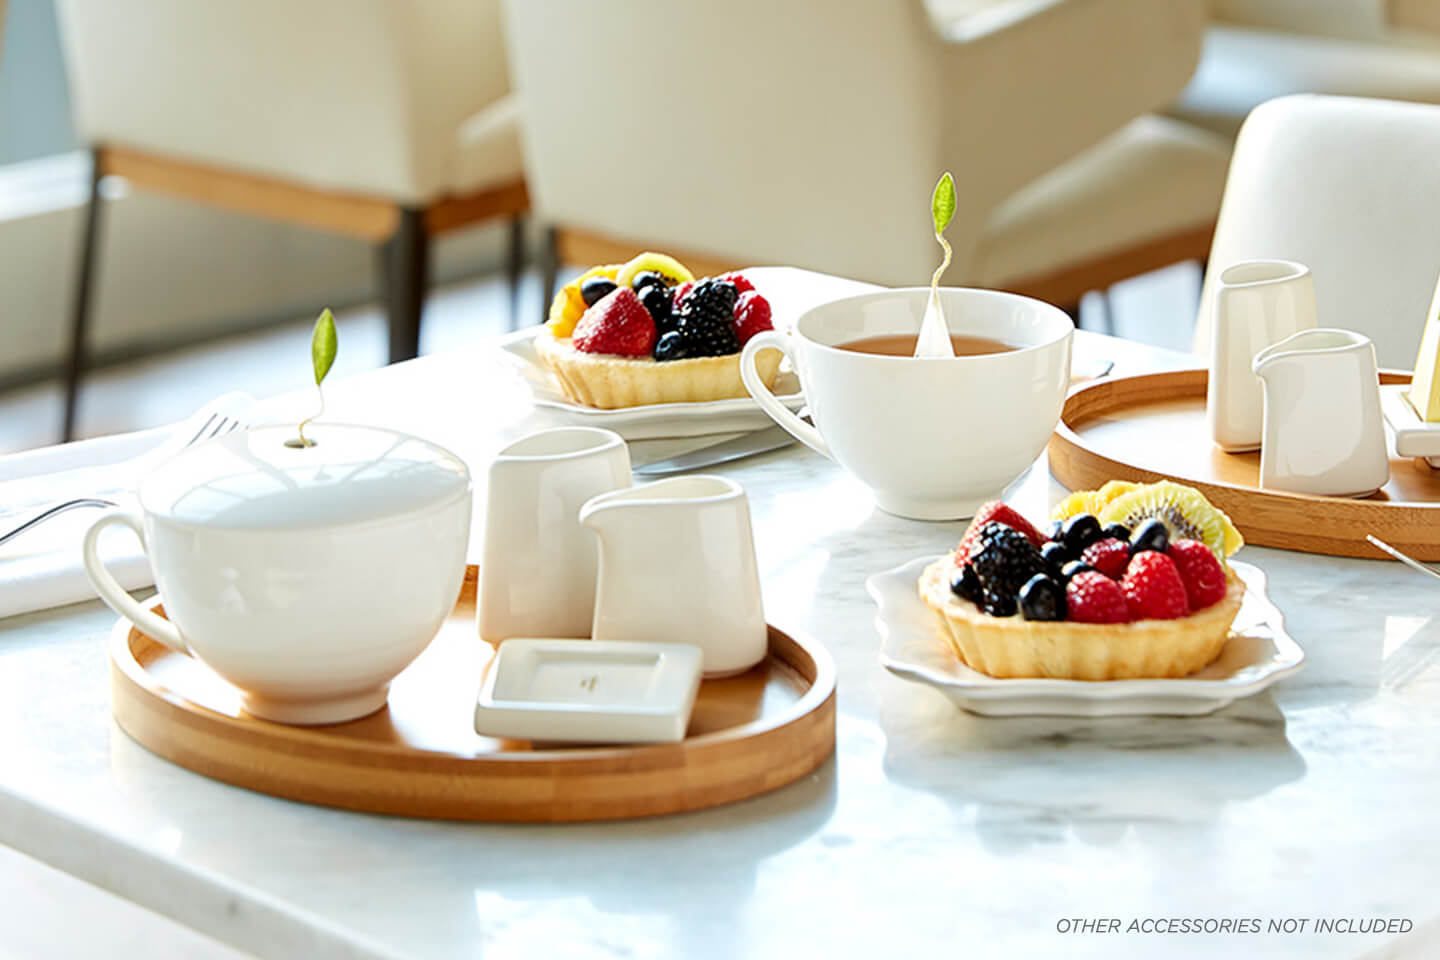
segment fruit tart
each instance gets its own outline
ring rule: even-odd
[[[770,304],[740,272],[696,280],[686,267],[666,254],[645,252],[623,265],[596,266],[556,293],[545,329],[536,339],[536,349],[570,399],[583,405],[608,409],[660,403],[708,401],[748,396],[740,376],[739,355],[745,342],[760,331],[772,329]],[[756,356],[757,371],[768,388],[773,385],[782,357],[778,350],[764,350]]]
[[[1203,668],[1219,656],[1245,593],[1244,585],[1224,561],[1244,543],[1228,517],[1195,489],[1168,482],[1144,485],[1118,482],[1075,494],[1058,504],[1044,533],[1011,508],[995,501],[979,510],[954,553],[926,567],[918,588],[959,658],[970,668],[997,678],[1044,677],[1092,681],[1183,677]]]

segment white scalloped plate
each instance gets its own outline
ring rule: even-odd
[[[774,421],[749,397],[706,402],[654,404],[615,409],[602,409],[580,405],[569,400],[534,348],[533,341],[542,328],[534,327],[506,336],[500,344],[503,353],[530,388],[535,405],[563,412],[579,424],[607,428],[630,440],[745,432],[772,426]],[[792,410],[797,410],[805,403],[798,379],[786,364],[778,376],[773,390],[780,402]]]
[[[880,663],[897,676],[936,687],[965,709],[989,716],[1058,715],[1093,717],[1135,715],[1203,715],[1221,708],[1237,699],[1252,695],[1301,670],[1306,655],[1285,631],[1283,614],[1268,599],[1264,572],[1250,564],[1232,561],[1230,565],[1248,588],[1228,641],[1217,660],[1202,671],[1179,679],[1142,679],[1096,682],[1041,678],[996,679],[967,668],[955,655],[916,589],[922,570],[938,557],[925,557],[868,578],[866,588],[879,607],[875,622],[882,638]]]

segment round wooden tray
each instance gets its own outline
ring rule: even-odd
[[[1364,539],[1369,533],[1422,560],[1440,560],[1440,471],[1431,470],[1423,460],[1391,458],[1391,481],[1378,493],[1363,499],[1323,497],[1259,489],[1259,453],[1228,454],[1213,446],[1204,414],[1208,373],[1202,369],[1098,380],[1076,388],[1068,397],[1049,447],[1050,470],[1070,489],[1094,489],[1111,478],[1147,482],[1170,479],[1196,487],[1228,514],[1249,543],[1314,553],[1383,559],[1384,555]],[[1381,372],[1381,383],[1409,383],[1410,374]]]
[[[494,821],[571,821],[625,818],[693,810],[738,800],[778,788],[816,769],[834,752],[836,668],[827,652],[812,640],[794,638],[770,626],[768,660],[742,676],[702,682],[686,740],[677,744],[537,749],[527,741],[489,739],[473,732],[473,710],[483,670],[495,651],[475,633],[476,568],[471,566],[452,615],[427,650],[392,683],[387,709],[356,721],[321,727],[292,727],[254,718],[241,709],[237,691],[202,664],[154,641],[122,618],[115,628],[111,648],[112,711],[121,728],[150,751],[201,774],[250,789],[308,803],[414,817]]]

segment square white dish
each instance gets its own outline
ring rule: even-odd
[[[774,421],[749,397],[706,402],[654,404],[615,409],[600,409],[577,404],[567,398],[534,347],[534,339],[544,328],[533,327],[510,334],[501,341],[501,351],[531,390],[533,401],[537,406],[563,412],[573,423],[610,429],[628,440],[634,440],[744,432],[771,426]],[[797,410],[805,404],[799,381],[786,363],[778,374],[774,389],[777,398],[789,409]]]
[[[880,663],[897,676],[938,688],[965,710],[988,716],[1046,715],[1095,717],[1137,715],[1203,715],[1258,692],[1301,669],[1306,655],[1285,631],[1283,614],[1268,600],[1264,573],[1246,562],[1229,562],[1248,589],[1229,638],[1218,659],[1203,670],[1181,679],[1140,679],[1097,682],[1046,678],[996,679],[970,669],[958,659],[916,590],[921,571],[938,557],[924,557],[868,578],[867,589],[878,606],[876,624],[882,639]]]
[[[532,638],[505,639],[487,671],[475,706],[475,732],[492,737],[582,743],[672,742],[683,740],[700,686],[702,652],[694,645]]]
[[[1423,457],[1428,459],[1431,466],[1440,467],[1440,423],[1429,423],[1421,419],[1406,397],[1409,384],[1389,384],[1380,387],[1382,413],[1392,432],[1396,455],[1403,457]]]

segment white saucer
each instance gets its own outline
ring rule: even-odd
[[[868,578],[867,589],[879,607],[876,623],[882,638],[880,662],[896,676],[934,686],[967,710],[988,716],[1055,715],[1098,717],[1132,715],[1198,715],[1210,713],[1242,697],[1253,695],[1301,669],[1306,654],[1285,632],[1283,614],[1268,600],[1264,573],[1246,562],[1229,562],[1248,589],[1228,641],[1219,658],[1203,670],[1184,678],[1093,682],[1058,679],[996,679],[970,669],[958,660],[918,593],[917,584],[923,569],[938,557],[925,557]]]
[[[569,400],[534,348],[533,341],[542,328],[537,326],[513,333],[501,341],[501,349],[530,387],[535,405],[563,412],[575,423],[609,429],[630,440],[746,432],[772,426],[771,418],[749,397],[706,402],[655,404],[616,409],[602,409],[584,406]],[[774,388],[777,399],[793,412],[805,404],[799,381],[786,364],[779,373]]]

